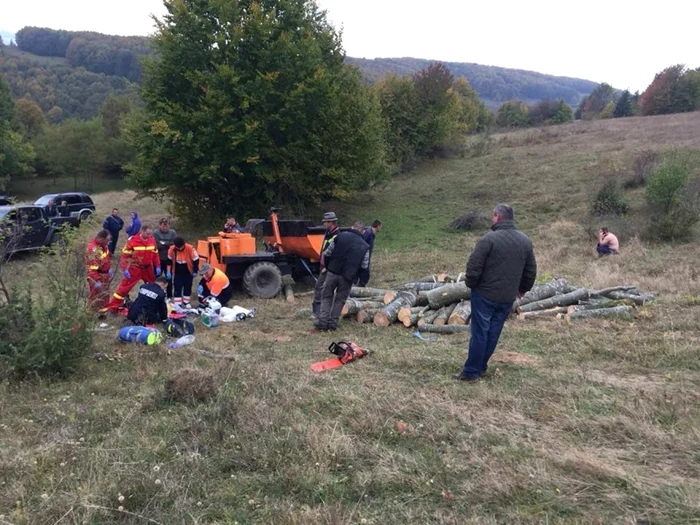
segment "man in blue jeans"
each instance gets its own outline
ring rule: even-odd
[[[504,324],[516,299],[530,290],[534,284],[536,276],[536,262],[531,241],[526,235],[515,228],[513,208],[506,204],[499,204],[494,208],[492,231],[480,238],[468,260],[466,272],[466,284],[471,290],[471,335],[468,357],[461,372],[452,378],[468,382],[476,381],[486,372],[488,362],[494,352]]]

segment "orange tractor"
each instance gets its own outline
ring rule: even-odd
[[[299,220],[279,220],[276,212],[280,210],[272,208],[269,220],[253,219],[248,221],[244,233],[230,233],[219,232],[217,236],[198,241],[197,250],[200,258],[217,268],[225,272],[232,282],[240,281],[246,292],[253,297],[264,298],[272,298],[279,294],[282,288],[282,275],[290,275],[297,283],[311,278],[316,279],[320,270],[320,254],[326,228],[322,226],[314,226],[311,221]],[[256,248],[256,239],[253,234],[261,224],[264,250],[259,252]]]

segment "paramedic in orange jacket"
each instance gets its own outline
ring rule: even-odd
[[[233,291],[229,279],[224,272],[208,264],[204,264],[200,272],[202,276],[198,289],[198,297],[200,304],[204,304],[211,298],[216,299],[222,306],[226,306],[232,295]]]
[[[106,230],[101,230],[88,245],[86,251],[86,260],[87,278],[89,290],[89,303],[92,308],[102,309],[107,305],[109,298],[109,285],[112,274],[111,265],[111,254],[108,248],[111,237],[110,233]]]
[[[152,235],[151,226],[143,224],[139,233],[129,238],[122,251],[120,265],[123,277],[107,308],[114,313],[122,306],[132,288],[140,281],[152,284],[161,273],[160,261],[155,240]]]
[[[199,267],[199,257],[195,248],[181,237],[176,237],[168,251],[168,257],[172,270],[168,270],[166,277],[169,279],[174,278],[173,283],[173,299],[175,306],[182,306],[188,310],[190,307],[190,301],[192,290],[193,279],[197,275]]]

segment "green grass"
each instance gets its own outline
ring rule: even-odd
[[[700,148],[700,114],[588,123],[495,136],[494,151],[478,158],[435,160],[348,204],[331,203],[344,221],[383,219],[385,227],[377,238],[372,283],[385,287],[440,270],[458,273],[480,232],[451,234],[445,227],[453,218],[474,208],[487,212],[498,200],[513,203],[520,225],[534,240],[541,278],[561,275],[590,288],[629,283],[659,294],[659,300],[627,320],[566,323],[555,319],[507,323],[487,379],[475,384],[455,384],[450,378],[466,357],[466,336],[443,336],[435,343],[420,342],[403,328],[382,329],[343,321],[337,335],[315,334],[307,317],[295,311],[310,304],[310,297],[300,297],[295,305],[237,297],[236,303],[260,308],[255,319],[210,330],[198,324],[194,349],[171,350],[119,345],[113,332],[102,334],[76,374],[67,380],[3,380],[0,387],[0,513],[8,523],[375,523],[698,523],[700,519],[700,472],[697,439],[700,428],[700,327],[696,302],[700,288],[698,245],[650,246],[633,237],[624,240],[619,258],[598,260],[585,221],[591,198],[616,165],[617,177],[627,178],[638,148]],[[219,390],[216,396],[200,404],[165,402],[162,395],[166,379],[183,368],[197,368],[214,376]],[[309,364],[327,357],[330,340],[354,340],[375,353],[338,371],[312,375]],[[132,191],[97,195],[98,208],[139,209],[149,220],[165,213],[161,203],[136,199]],[[12,263],[19,281],[39,279],[31,256]],[[203,358],[194,350],[205,349],[236,355],[234,363]],[[624,193],[639,214],[644,189]],[[116,358],[97,362],[89,357],[96,350]]]

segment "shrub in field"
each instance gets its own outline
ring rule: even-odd
[[[673,153],[648,177],[646,188],[646,199],[649,209],[649,224],[647,232],[650,238],[663,241],[683,241],[692,238],[692,227],[700,221],[700,192],[694,190],[697,184],[695,180],[691,181],[690,177],[693,167],[689,158],[683,154]]]
[[[0,360],[8,363],[11,370],[20,374],[34,373],[41,374],[65,374],[74,370],[77,360],[92,346],[92,317],[87,307],[87,292],[85,278],[84,257],[85,245],[73,234],[66,232],[61,247],[61,253],[46,253],[41,256],[40,267],[41,280],[35,281],[35,289],[14,289],[8,292],[0,307]]]
[[[165,399],[169,401],[177,401],[187,403],[205,400],[215,395],[217,391],[216,385],[213,376],[199,370],[193,369],[186,369],[178,372],[168,379],[165,386]]]
[[[609,180],[599,191],[592,202],[591,209],[591,214],[595,216],[618,215],[625,215],[629,210],[629,205],[625,201],[614,180]]]
[[[477,229],[485,229],[491,224],[491,218],[487,215],[477,210],[473,210],[453,220],[448,226],[451,231],[471,231]]]
[[[627,189],[645,186],[648,175],[657,168],[659,161],[659,156],[658,152],[651,150],[644,150],[636,157],[633,163],[633,177],[624,182],[623,186]]]

